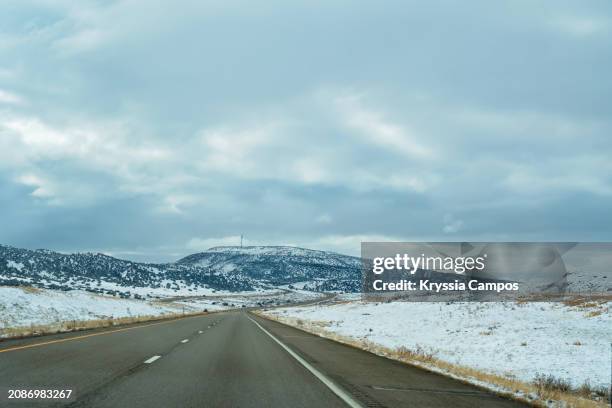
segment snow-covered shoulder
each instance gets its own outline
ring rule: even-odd
[[[305,321],[324,323],[325,330],[342,335],[365,340],[393,349],[401,347],[426,350],[440,360],[528,382],[533,381],[537,374],[551,375],[565,380],[577,387],[585,383],[595,386],[608,387],[610,383],[610,344],[612,340],[612,320],[609,313],[609,303],[600,303],[589,308],[568,306],[561,303],[410,303],[406,302],[374,303],[353,301],[334,305],[319,305],[272,310],[267,313],[273,316],[295,318]]]

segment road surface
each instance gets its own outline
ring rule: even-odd
[[[98,407],[341,407],[352,406],[375,407],[517,407],[521,405],[459,382],[302,332],[296,329],[260,318],[242,311],[220,313],[124,327],[0,342],[0,406],[30,407],[45,406]],[[7,399],[8,389],[73,389],[71,399],[62,401]]]

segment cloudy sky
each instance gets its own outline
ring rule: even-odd
[[[0,16],[0,243],[21,247],[76,251],[98,251],[136,260],[169,260],[216,245],[238,243],[241,232],[249,244],[287,244],[358,254],[361,240],[612,240],[612,9],[608,1],[408,2],[288,1],[189,1],[157,3],[150,1],[18,1],[2,1]]]

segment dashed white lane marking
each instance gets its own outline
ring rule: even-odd
[[[160,355],[156,355],[144,361],[144,364],[150,364],[162,357]]]
[[[186,343],[190,340],[189,339],[185,339],[180,342],[182,343]]]
[[[277,343],[294,358],[330,389],[335,394],[345,402],[350,408],[363,408],[363,405],[357,401],[347,392],[338,386],[322,373],[306,361],[264,328],[256,321],[250,317],[247,316],[254,324]]]

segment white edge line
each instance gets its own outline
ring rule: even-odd
[[[152,363],[162,357],[159,355],[155,355],[157,356],[154,356],[144,361],[144,364],[148,364]]]
[[[331,381],[330,379],[293,351],[264,328],[256,321],[249,316],[247,316],[257,327],[270,337],[317,378],[322,382],[335,394],[351,407],[354,408],[363,408],[363,405],[356,401],[351,395]]]

